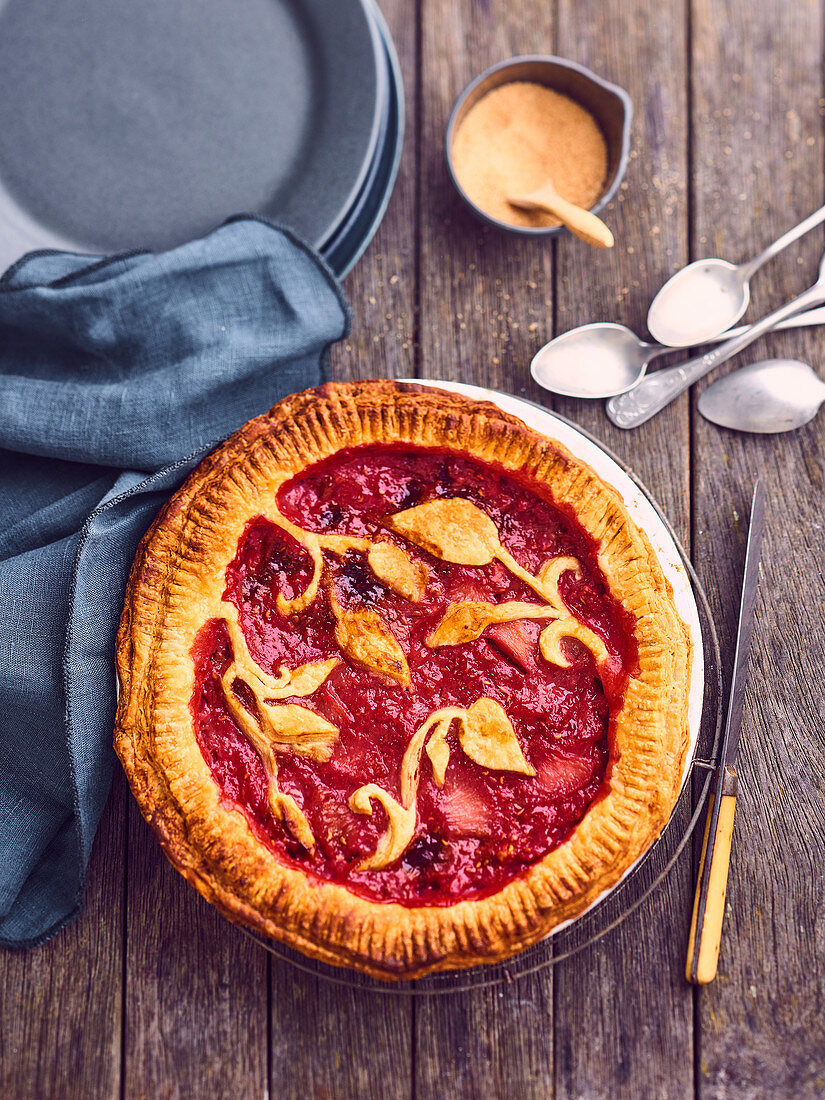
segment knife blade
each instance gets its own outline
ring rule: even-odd
[[[738,780],[735,767],[741,731],[745,683],[747,676],[765,521],[765,501],[761,481],[757,479],[754,487],[743,577],[736,645],[726,720],[716,771],[714,791],[710,798],[688,946],[686,978],[696,984],[705,984],[715,978],[721,937]]]
[[[761,482],[757,479],[754,489],[743,579],[736,647],[726,724],[723,739],[721,756],[725,766],[734,768],[740,739],[744,694],[753,630],[754,610],[757,593],[761,548],[764,534],[765,502]]]

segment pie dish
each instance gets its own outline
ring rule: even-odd
[[[488,403],[416,385],[375,381],[331,385],[289,397],[244,427],[201,463],[148,530],[133,565],[118,640],[119,701],[114,742],[140,806],[173,864],[224,915],[322,961],[393,980],[506,959],[577,915],[619,879],[660,834],[678,797],[687,745],[691,642],[651,545],[629,517],[618,494],[565,449]]]

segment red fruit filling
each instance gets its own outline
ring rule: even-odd
[[[296,799],[317,841],[310,852],[271,814],[267,780],[262,761],[230,715],[219,680],[233,659],[227,628],[219,618],[203,625],[192,651],[197,675],[191,705],[199,744],[227,806],[244,814],[254,832],[282,861],[373,901],[442,905],[495,892],[566,840],[604,788],[610,761],[610,723],[638,666],[632,619],[607,592],[597,564],[597,546],[571,514],[554,504],[545,487],[490,464],[434,449],[371,445],[340,452],[284,484],[276,500],[282,516],[307,531],[393,541],[428,569],[424,598],[414,603],[392,592],[370,569],[363,552],[325,553],[325,582],[309,609],[285,618],[275,605],[279,592],[289,599],[305,590],[313,571],[310,557],[300,543],[262,515],[249,521],[226,575],[226,598],[236,605],[250,654],[268,674],[335,656],[341,660],[324,684],[306,699],[284,701],[306,705],[338,729],[331,757],[323,763],[285,751],[277,753],[279,789]],[[530,588],[497,561],[478,568],[447,563],[391,533],[386,524],[395,513],[430,500],[450,497],[468,498],[492,518],[509,553],[532,574],[550,558],[569,554],[581,563],[581,576],[563,573],[559,590],[568,608],[605,641],[611,660],[600,678],[591,652],[576,642],[566,647],[569,669],[548,664],[537,651],[542,622],[526,620],[492,625],[476,641],[430,649],[425,643],[451,603],[461,600],[542,602]],[[482,696],[496,700],[506,712],[534,776],[483,767],[463,752],[455,722],[446,737],[451,756],[440,788],[426,753],[421,758],[415,834],[400,858],[381,870],[359,870],[388,826],[385,810],[374,802],[372,816],[354,813],[347,801],[362,784],[375,783],[399,801],[401,762],[411,737],[433,711],[449,706],[468,708]],[[403,650],[410,669],[411,689],[375,674],[340,652],[327,591],[331,584],[342,607],[375,610]]]

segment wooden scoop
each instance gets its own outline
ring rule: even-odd
[[[575,235],[592,246],[599,248],[611,248],[614,244],[613,234],[601,219],[589,211],[566,200],[558,192],[551,180],[547,180],[544,185],[535,191],[523,196],[508,196],[508,202],[514,206],[529,211],[541,210],[554,215]]]

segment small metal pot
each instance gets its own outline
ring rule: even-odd
[[[461,198],[476,215],[489,224],[509,233],[529,237],[552,237],[569,232],[563,227],[520,226],[503,222],[489,215],[470,200],[456,177],[452,154],[453,139],[457,128],[469,110],[487,93],[498,86],[516,81],[538,83],[569,97],[587,109],[596,120],[606,140],[608,160],[605,188],[598,202],[590,209],[597,214],[613,197],[625,173],[629,152],[630,129],[633,111],[631,98],[624,89],[601,78],[577,63],[554,56],[526,55],[502,61],[485,71],[468,85],[457,99],[449,117],[446,133],[446,156],[451,179]]]

